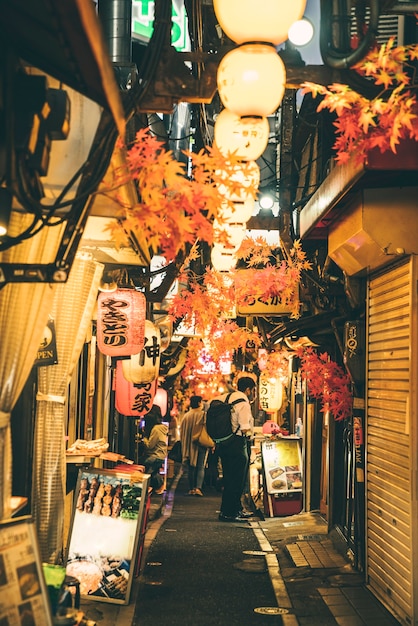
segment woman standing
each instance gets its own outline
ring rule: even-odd
[[[180,427],[180,435],[182,450],[182,462],[188,469],[189,495],[203,496],[202,489],[208,452],[208,449],[200,446],[192,440],[193,433],[197,426],[205,423],[205,413],[202,407],[202,396],[192,396],[190,400],[190,409],[183,417]]]
[[[151,474],[150,485],[157,493],[163,489],[164,481],[160,473],[160,469],[167,455],[167,444],[168,430],[166,425],[162,423],[162,416],[159,406],[153,405],[150,411],[145,417],[144,437],[143,438],[144,453],[142,458],[139,462],[145,466],[145,472]]]

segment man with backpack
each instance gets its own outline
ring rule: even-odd
[[[219,520],[225,522],[242,522],[253,515],[242,509],[241,498],[246,483],[249,465],[248,446],[248,438],[252,435],[253,427],[253,417],[250,404],[255,398],[256,385],[254,379],[248,376],[243,376],[238,379],[237,390],[224,394],[212,401],[214,409],[220,412],[227,402],[228,418],[230,415],[230,434],[218,438],[217,447],[222,464],[223,476],[223,490]],[[207,417],[207,429],[212,438],[217,439],[210,430],[210,418],[212,406],[209,406]]]

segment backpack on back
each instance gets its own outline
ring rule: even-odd
[[[210,404],[206,414],[206,428],[209,435],[214,440],[216,444],[225,444],[232,440],[234,434],[239,430],[239,426],[233,432],[231,419],[232,409],[234,405],[240,402],[245,402],[244,398],[239,398],[231,403],[228,402],[232,392],[226,396],[225,401],[217,400],[213,400]]]

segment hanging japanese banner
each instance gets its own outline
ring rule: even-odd
[[[144,294],[133,289],[119,289],[111,293],[100,292],[98,298],[97,333],[97,341],[98,349],[104,354],[115,357],[120,356],[128,356],[140,353],[144,346],[144,339],[146,308],[146,300]]]
[[[140,353],[132,355],[129,359],[122,360],[122,368],[124,377],[130,382],[135,383],[144,383],[151,382],[158,378],[161,354],[161,349],[160,330],[150,321],[146,319],[145,326],[145,333],[144,346]]]
[[[157,380],[146,383],[134,383],[127,381],[123,374],[122,361],[119,360],[116,365],[115,382],[115,405],[116,409],[120,414],[131,417],[141,417],[149,412],[152,407],[158,384]]]

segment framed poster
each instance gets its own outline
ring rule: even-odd
[[[272,440],[262,442],[262,458],[266,489],[268,494],[284,494],[292,492],[301,492],[303,483],[302,460],[300,445],[300,439],[292,437],[283,437],[283,438]]]
[[[6,522],[0,522],[0,626],[20,626],[24,624],[30,626],[53,626],[50,603],[42,568],[34,525],[31,517],[22,517]]]
[[[135,568],[135,562],[138,550],[138,543],[144,515],[150,475],[146,474],[120,472],[95,468],[87,468],[79,471],[74,500],[74,509],[69,541],[66,569],[67,574],[76,577],[80,582],[80,595],[88,599],[123,604],[128,604]]]

